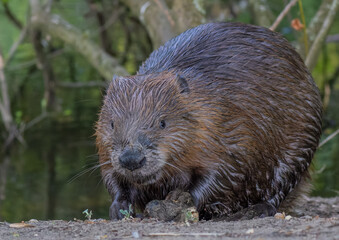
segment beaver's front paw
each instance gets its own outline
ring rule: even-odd
[[[193,221],[198,220],[198,218],[195,219],[195,212],[197,216],[198,214],[196,210],[190,193],[178,189],[173,191],[168,194],[165,200],[154,200],[150,202],[146,205],[145,212],[145,216],[155,218],[162,221],[178,221],[176,222]],[[186,217],[190,217],[189,219]]]
[[[171,201],[183,206],[184,207],[193,207],[194,205],[193,200],[191,194],[182,190],[178,189],[177,189],[173,191],[172,191],[166,196],[165,201]]]
[[[120,210],[127,211],[125,212],[131,215],[134,212],[131,212],[130,206],[131,204],[126,200],[121,201],[115,200],[114,200],[110,207],[109,212],[109,216],[111,220],[120,220],[127,216],[123,214]]]

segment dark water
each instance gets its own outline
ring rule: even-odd
[[[0,203],[0,220],[13,221],[28,220],[33,218],[38,219],[64,219],[83,218],[82,210],[91,209],[94,213],[94,217],[98,218],[100,217],[105,218],[109,217],[107,212],[110,202],[110,198],[103,186],[98,169],[83,173],[84,170],[89,169],[97,164],[97,158],[95,152],[93,132],[92,128],[76,126],[78,127],[67,124],[60,125],[55,124],[51,124],[50,128],[42,130],[39,132],[28,132],[25,137],[28,146],[16,146],[11,155],[8,163],[1,166],[6,165],[6,181],[4,194],[4,198]]]
[[[32,219],[61,219],[70,220],[74,218],[84,219],[82,211],[86,209],[93,210],[93,218],[108,218],[108,210],[110,203],[110,198],[103,185],[98,169],[79,174],[97,164],[97,159],[92,127],[93,123],[87,122],[80,126],[69,123],[51,123],[46,127],[37,131],[30,131],[26,133],[25,138],[27,142],[26,146],[19,145],[15,146],[9,159],[2,159],[0,163],[2,169],[0,183],[4,189],[2,195],[0,185],[0,194],[3,198],[0,202],[0,221],[15,222]],[[335,196],[339,188],[338,184],[339,178],[338,167],[338,161],[333,161],[339,154],[339,137],[319,150],[314,163],[315,171],[324,168],[322,172],[317,174],[314,178],[315,189],[313,194],[323,196]]]

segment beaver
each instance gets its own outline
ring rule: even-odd
[[[308,169],[318,144],[321,133],[322,107],[319,91],[302,59],[290,44],[280,34],[262,27],[237,23],[208,23],[188,30],[169,41],[152,53],[139,69],[136,75],[114,77],[107,90],[96,127],[96,140],[103,181],[113,201],[109,211],[111,219],[122,219],[121,209],[127,209],[130,205],[142,211],[147,203],[155,199],[165,199],[170,192],[179,190],[190,193],[201,219],[208,219],[232,214],[245,209],[253,209],[256,216],[273,216],[289,194],[297,197],[297,191],[304,188],[299,184],[309,177]]]

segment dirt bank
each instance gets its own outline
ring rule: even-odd
[[[68,222],[60,220],[48,221],[40,221],[32,220],[20,225],[11,225],[7,223],[0,222],[0,240],[15,239],[80,239],[132,239],[134,238],[147,239],[236,239],[240,238],[261,239],[339,239],[339,197],[326,199],[322,198],[309,198],[306,204],[299,208],[297,212],[298,216],[293,216],[289,219],[278,219],[273,217],[233,222],[213,222],[211,221],[195,223],[188,225],[184,223],[169,223],[146,219],[144,220],[115,221],[113,222],[105,220],[82,221],[78,220]],[[17,226],[22,228],[15,228]]]

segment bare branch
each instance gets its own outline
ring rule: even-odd
[[[37,60],[38,59],[33,59],[16,65],[9,65],[8,67],[6,63],[6,70],[9,71],[16,71],[21,69],[30,67],[36,64]],[[64,49],[59,49],[47,55],[47,59],[49,60],[57,57],[64,53]]]
[[[271,25],[274,18],[270,8],[269,7],[267,0],[248,0],[249,5],[254,15],[254,20],[255,20],[257,25],[261,26],[268,27]]]
[[[176,32],[166,16],[167,7],[163,0],[157,0],[162,2],[162,10],[159,9],[159,5],[155,1],[143,0],[126,0],[125,3],[132,10],[133,14],[139,18],[146,28],[152,40],[153,46],[155,49],[176,35]]]
[[[95,16],[99,26],[99,32],[101,44],[102,47],[105,51],[106,52],[112,56],[114,55],[112,47],[112,41],[110,38],[110,36],[106,28],[102,27],[106,25],[106,18],[104,13],[98,9],[94,1],[95,0],[88,0],[89,9]]]
[[[322,2],[317,12],[310,22],[307,28],[308,35],[309,39],[309,44],[312,45],[315,39],[321,28],[325,18],[330,10],[332,0],[322,0]]]
[[[320,143],[318,148],[320,148],[321,147],[333,138],[338,134],[339,134],[339,129],[338,129],[330,135],[324,140]]]
[[[175,23],[172,17],[169,12],[169,9],[167,7],[165,2],[163,1],[158,0],[154,0],[154,1],[160,10],[165,16],[172,27],[174,27]]]
[[[43,111],[40,115],[36,117],[25,125],[23,125],[23,129],[22,127],[21,131],[22,132],[32,127],[40,122],[49,116],[47,112],[45,111]]]
[[[4,60],[1,53],[0,54],[0,77],[1,97],[2,97],[0,100],[0,110],[5,127],[7,131],[9,131],[11,127],[13,120],[11,113],[10,104],[8,93],[8,89],[6,80],[4,72]]]
[[[10,8],[9,7],[7,2],[3,2],[3,6],[5,11],[5,13],[8,18],[17,28],[22,29],[22,24],[16,17],[12,12]]]
[[[6,62],[6,66],[8,66],[8,64],[11,60],[20,44],[22,43],[26,36],[28,31],[27,32],[28,28],[26,25],[22,30],[20,34],[19,38],[16,42],[15,41],[11,47],[9,52],[8,55]]]
[[[333,0],[328,13],[317,36],[316,37],[306,58],[305,63],[308,68],[312,71],[312,70],[316,64],[321,48],[321,47],[324,42],[326,38],[326,36],[332,24],[339,6],[339,0]]]
[[[173,37],[191,27],[201,24],[203,20],[203,15],[194,4],[195,1],[187,0],[176,0],[172,1],[172,9],[169,8],[165,0],[125,0],[124,2],[131,10],[134,15],[138,17],[141,22],[143,23],[149,34],[153,44],[153,48],[157,48]]]
[[[269,29],[273,31],[275,30],[282,20],[290,10],[297,2],[299,0],[291,0],[285,7],[284,9],[279,15],[275,21]]]
[[[54,89],[55,81],[53,67],[47,59],[47,57],[43,46],[41,43],[42,39],[42,35],[40,31],[38,30],[35,30],[31,31],[31,36],[32,42],[37,58],[38,67],[42,72],[43,77],[44,81],[44,99],[46,100],[48,109],[54,109],[55,107],[55,87]]]
[[[8,89],[6,80],[4,72],[4,61],[1,52],[0,53],[0,84],[1,92],[0,107],[0,111],[5,128],[8,134],[7,138],[4,145],[2,147],[2,151],[5,151],[12,143],[14,139],[18,139],[20,142],[24,142],[23,138],[15,123],[13,122],[13,118],[11,112],[10,103],[10,99],[8,95]]]
[[[31,0],[31,5],[32,13],[31,22],[32,26],[41,30],[55,38],[57,38],[63,41],[74,48],[86,58],[94,68],[96,68],[101,75],[108,80],[110,80],[114,74],[121,75],[128,75],[128,72],[121,66],[117,60],[109,55],[105,52],[96,44],[89,39],[86,35],[81,33],[78,29],[68,23],[56,15],[49,15],[39,9],[39,3],[35,0]]]
[[[54,0],[47,0],[46,4],[45,4],[44,9],[48,14],[49,12],[50,14],[51,10],[53,3]]]

